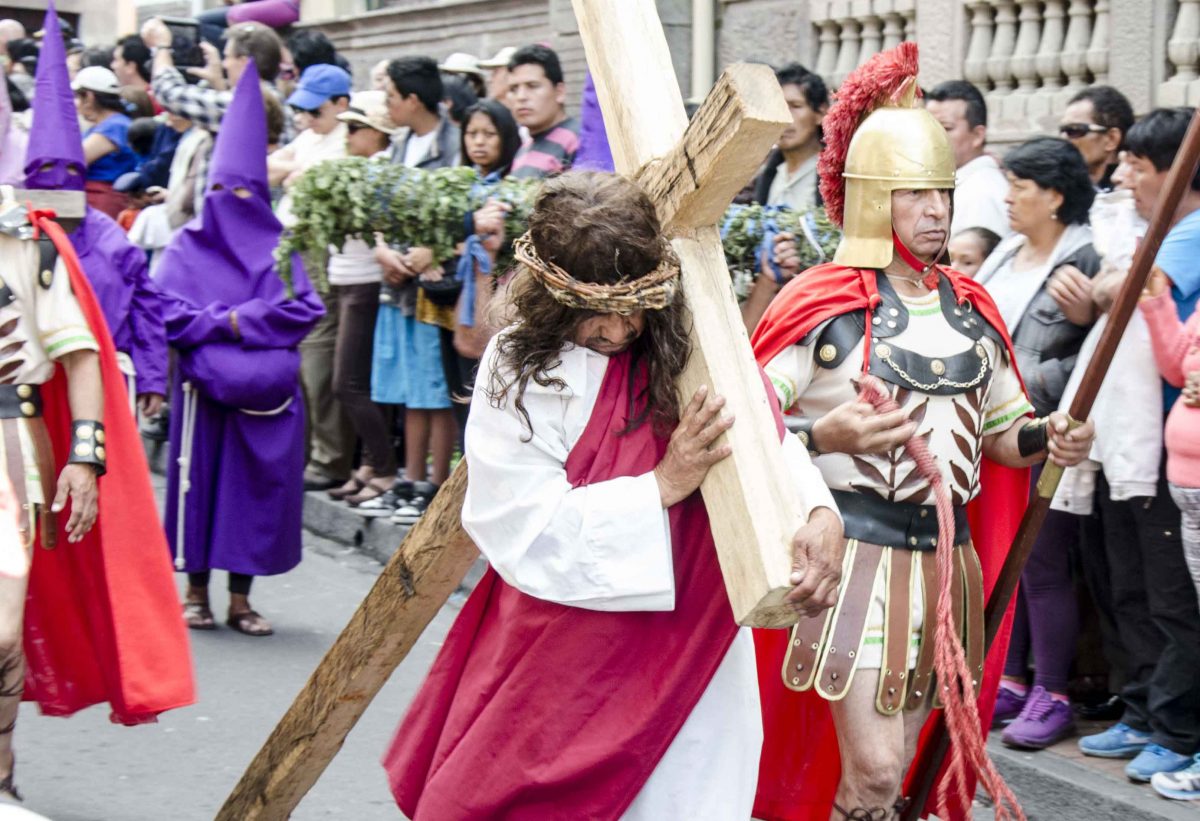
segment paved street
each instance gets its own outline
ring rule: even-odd
[[[371,586],[380,566],[337,546],[306,537],[310,542],[301,566],[285,576],[259,580],[251,598],[257,608],[274,622],[276,636],[250,639],[224,627],[212,633],[191,632],[199,685],[199,704],[164,715],[158,724],[129,728],[109,724],[104,707],[95,707],[68,720],[40,717],[31,705],[24,706],[17,733],[18,784],[25,794],[27,807],[58,821],[209,821],[252,757]],[[398,819],[378,761],[412,693],[420,682],[457,608],[446,608],[374,702],[330,768],[292,817],[296,819]],[[222,622],[226,606],[223,573],[214,574],[214,611]]]

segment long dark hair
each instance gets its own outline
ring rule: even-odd
[[[529,221],[530,234],[540,257],[561,267],[578,281],[608,285],[645,275],[659,266],[669,248],[652,203],[638,184],[618,175],[593,172],[573,172],[548,179],[542,186]],[[564,345],[573,342],[579,324],[594,314],[560,304],[529,270],[518,267],[509,295],[516,324],[502,333],[497,342],[497,357],[486,392],[493,407],[501,407],[510,397],[532,437],[532,426],[522,398],[530,380],[547,387],[566,388],[565,381],[549,373],[560,364]],[[665,309],[644,311],[645,328],[630,348],[634,363],[630,379],[643,367],[647,378],[644,391],[632,396],[628,432],[650,420],[658,433],[666,433],[678,418],[677,380],[690,357],[689,321],[680,290]]]
[[[466,134],[471,118],[476,114],[483,114],[489,118],[501,137],[501,151],[499,159],[492,171],[500,171],[502,177],[507,173],[521,145],[520,133],[516,122],[508,108],[493,99],[484,99],[477,102],[465,110],[461,126],[460,156],[464,165],[470,165],[471,161],[467,155]]]

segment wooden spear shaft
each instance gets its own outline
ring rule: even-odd
[[[1194,114],[1156,205],[1146,234],[1136,251],[1129,273],[1109,313],[1109,320],[1085,372],[1070,408],[1071,418],[1081,421],[1088,417],[1114,355],[1152,269],[1155,257],[1168,231],[1174,223],[1178,205],[1200,166],[1200,115]],[[985,641],[989,651],[1003,622],[1004,617],[1063,474],[1063,468],[1047,461],[1037,484],[1037,494],[1030,502],[985,609]],[[904,821],[916,821],[921,818],[951,744],[941,713],[935,717],[936,725],[922,756],[914,763],[916,777],[912,800],[904,814]]]

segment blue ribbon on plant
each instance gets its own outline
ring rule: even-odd
[[[763,208],[762,238],[755,258],[760,264],[769,268],[777,284],[783,285],[784,281],[783,269],[774,260],[774,249],[776,237],[781,233],[776,217],[779,213],[791,211],[787,205],[776,205]]]
[[[476,234],[472,234],[466,241],[456,269],[456,277],[463,285],[458,308],[458,322],[465,327],[474,327],[474,320],[476,296],[475,271],[486,274],[491,273],[491,259],[483,245],[482,239]]]

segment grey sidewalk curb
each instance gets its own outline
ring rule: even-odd
[[[997,735],[989,740],[988,751],[1001,773],[1020,801],[1030,821],[1130,821],[1134,819],[1159,819],[1174,821],[1198,821],[1200,808],[1196,803],[1171,801],[1161,798],[1147,785],[1138,785],[1086,766],[1051,751],[1031,752],[1011,749],[1000,743]]]
[[[410,529],[410,526],[394,525],[386,517],[372,518],[360,516],[343,503],[330,500],[324,492],[310,492],[305,494],[303,525],[306,530],[320,537],[352,549],[382,564],[386,564],[398,548]],[[487,565],[481,557],[474,564],[460,586],[459,590],[471,590],[482,576]]]

